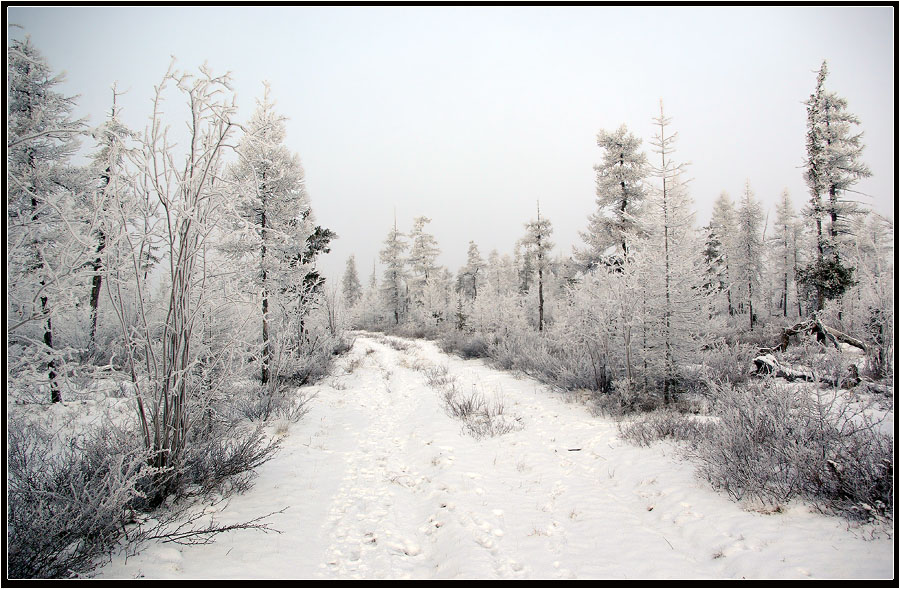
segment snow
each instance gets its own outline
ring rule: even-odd
[[[803,504],[791,504],[783,513],[761,513],[736,504],[694,476],[692,464],[678,459],[675,447],[663,442],[648,448],[632,446],[619,439],[614,421],[590,415],[586,408],[530,378],[493,369],[480,360],[464,360],[441,353],[433,343],[416,340],[404,352],[384,344],[384,339],[363,333],[327,379],[310,388],[318,395],[309,414],[285,433],[280,454],[259,468],[254,488],[234,498],[215,515],[221,524],[236,523],[288,508],[266,520],[281,534],[242,530],[222,534],[210,545],[152,544],[135,557],[117,556],[97,573],[100,578],[213,579],[564,579],[587,578],[636,579],[757,579],[892,578],[894,547],[890,532],[811,512]],[[445,414],[439,392],[427,386],[423,366],[447,366],[461,390],[502,396],[508,414],[521,419],[522,429],[497,437],[477,440],[465,433],[462,423]]]

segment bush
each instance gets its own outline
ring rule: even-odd
[[[799,387],[789,387],[765,381],[740,390],[730,385],[710,384],[716,403],[717,425],[695,444],[692,452],[700,462],[699,472],[714,485],[738,500],[753,500],[768,504],[780,504],[801,496],[824,508],[841,512],[851,517],[867,518],[875,514],[891,513],[893,508],[893,445],[891,437],[877,431],[878,422],[869,416],[864,407],[855,407],[836,395],[819,391],[809,392]]]
[[[647,446],[658,440],[670,439],[676,441],[696,444],[701,440],[710,436],[716,425],[710,421],[687,415],[671,410],[658,410],[650,413],[641,414],[633,421],[627,423],[619,422],[619,434],[626,440],[636,445]]]
[[[743,383],[749,379],[753,366],[753,358],[757,356],[759,347],[745,343],[728,343],[724,341],[718,341],[701,352],[701,361],[706,370],[708,378],[721,382],[729,382],[735,385]]]
[[[497,436],[519,429],[521,424],[519,419],[511,418],[504,414],[505,404],[501,396],[495,396],[490,400],[486,400],[483,395],[474,388],[471,393],[467,395],[459,392],[455,384],[452,384],[444,390],[443,398],[446,409],[449,415],[463,421],[466,429],[475,439]]]
[[[88,572],[96,566],[100,557],[112,551],[121,536],[125,525],[132,521],[132,514],[143,503],[154,470],[147,466],[149,455],[137,443],[137,435],[105,426],[79,436],[63,439],[34,424],[10,421],[8,425],[7,572],[10,578],[65,578]]]
[[[451,331],[443,336],[439,341],[439,346],[445,353],[454,353],[466,359],[477,358],[485,358],[490,357],[490,349],[488,344],[483,335],[477,333],[473,334],[462,331]]]

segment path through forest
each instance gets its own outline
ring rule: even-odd
[[[482,360],[464,360],[444,354],[432,343],[363,334],[337,363],[334,374],[311,388],[318,394],[307,417],[289,428],[278,456],[261,467],[253,489],[233,499],[215,515],[222,524],[243,521],[288,507],[268,520],[281,534],[239,531],[219,535],[212,545],[154,544],[130,559],[117,558],[99,572],[101,577],[346,579],[529,578],[890,578],[893,570],[893,541],[889,538],[865,539],[871,530],[850,527],[845,520],[815,514],[798,504],[777,515],[747,511],[695,478],[691,464],[678,459],[674,446],[664,443],[641,449],[619,440],[614,421],[591,415],[583,404],[571,403],[535,380],[490,368]],[[425,369],[446,366],[462,392],[477,390],[489,398],[502,395],[508,415],[519,420],[519,430],[493,438],[475,439],[444,411],[439,391],[427,385]],[[407,343],[405,351],[389,344],[390,340]]]

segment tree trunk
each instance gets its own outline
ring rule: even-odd
[[[98,244],[96,250],[96,257],[92,264],[93,273],[90,296],[90,317],[91,321],[90,334],[90,348],[92,354],[96,351],[96,332],[97,328],[99,299],[101,290],[102,278],[100,271],[102,264],[102,256],[106,243],[106,234],[101,230],[98,236]]]

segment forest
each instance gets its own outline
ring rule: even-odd
[[[654,137],[637,137],[624,125],[597,132],[596,211],[584,220],[580,246],[569,252],[554,250],[553,220],[542,214],[540,201],[509,250],[484,252],[471,240],[465,265],[455,270],[438,264],[441,248],[422,215],[404,227],[395,220],[378,249],[381,271],[360,268],[351,255],[340,283],[328,282],[315,265],[340,235],[317,222],[300,158],[286,146],[285,117],[266,85],[249,120],[239,121],[230,77],[205,66],[189,72],[172,65],[146,93],[152,107],[144,130],[123,125],[113,86],[105,119],[94,127],[72,115],[78,98],[59,92],[60,77],[26,35],[7,44],[6,252],[7,378],[7,575],[14,578],[63,578],[89,574],[116,550],[134,553],[153,540],[203,543],[232,530],[272,531],[262,516],[235,524],[208,523],[193,514],[196,503],[250,491],[256,469],[277,455],[281,441],[271,433],[274,423],[297,424],[316,402],[306,388],[330,375],[359,335],[432,340],[445,352],[531,377],[579,400],[597,420],[615,420],[619,437],[639,447],[667,440],[682,448],[706,484],[739,502],[764,505],[770,513],[797,499],[846,521],[893,525],[894,438],[884,419],[894,413],[894,221],[869,210],[853,187],[867,175],[862,125],[844,98],[828,86],[828,62],[822,62],[806,103],[806,195],[783,193],[771,218],[763,209],[749,178],[739,196],[721,192],[707,226],[697,224],[688,167],[679,159],[677,113],[646,113],[654,121]],[[444,396],[449,412],[467,421],[477,438],[503,435],[502,407],[455,389]],[[80,150],[90,153],[88,164],[72,163]]]

